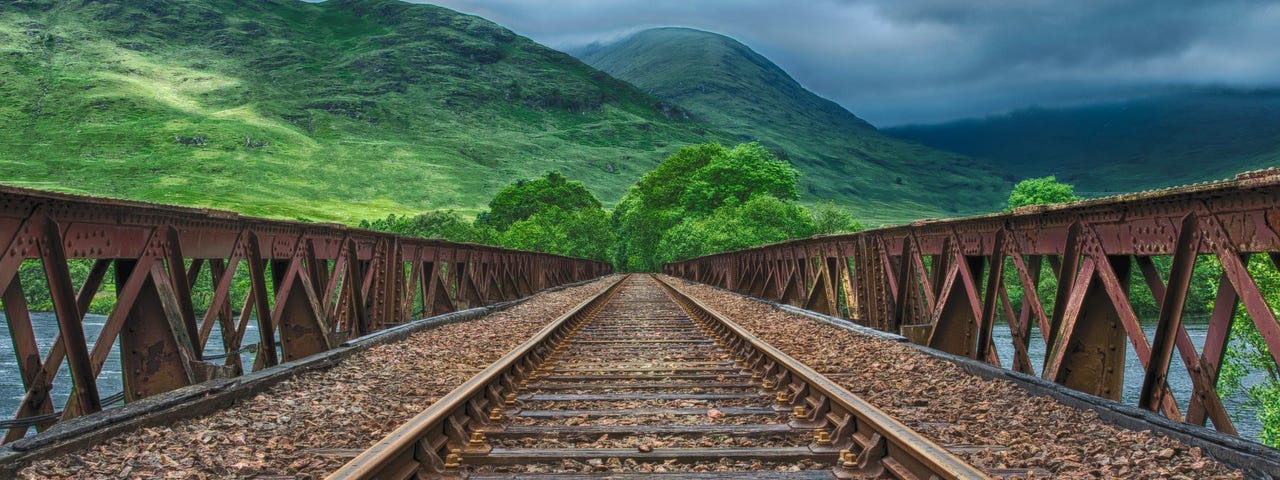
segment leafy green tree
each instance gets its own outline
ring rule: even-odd
[[[783,200],[797,199],[796,185],[799,175],[786,162],[778,160],[766,149],[755,143],[743,144],[731,149],[713,143],[684,147],[669,157],[632,187],[614,211],[614,225],[620,237],[612,252],[616,266],[626,270],[655,270],[674,256],[663,248],[694,249],[689,251],[711,251],[692,244],[698,240],[695,234],[718,234],[734,228],[727,223],[722,227],[696,222],[727,206],[739,207],[760,196]],[[669,230],[687,223],[678,234],[686,236],[661,243]],[[723,249],[727,241],[707,240],[708,245]],[[734,244],[744,247],[759,244],[745,241]],[[813,234],[811,229],[801,236]]]
[[[608,261],[611,247],[617,238],[609,214],[601,206],[601,202],[579,182],[570,181],[558,172],[550,172],[545,177],[532,180],[521,180],[504,187],[489,204],[491,209],[478,215],[472,231],[476,241],[495,244],[511,248]]]
[[[1008,200],[1007,210],[1012,210],[1019,207],[1033,205],[1059,203],[1076,201],[1081,199],[1074,194],[1074,187],[1069,184],[1058,182],[1054,176],[1026,179],[1015,185]]]
[[[732,199],[708,216],[688,218],[664,233],[657,249],[659,264],[725,251],[740,249],[795,238],[811,236],[814,232],[813,218],[804,207],[767,195],[759,195],[742,204]]]
[[[632,187],[615,208],[613,217],[614,227],[618,234],[618,240],[612,251],[614,263],[620,270],[637,271],[655,271],[661,264],[656,261],[657,247],[664,232],[681,222],[685,215],[681,200],[689,185],[689,178],[714,159],[728,154],[729,150],[719,144],[709,143],[683,147],[663,161],[653,170],[644,176]]]
[[[547,210],[536,214],[527,219],[517,222],[501,234],[501,242],[504,246],[525,250],[539,251],[563,255],[604,261],[608,260],[610,247],[617,239],[608,213],[601,209],[584,209],[573,211],[566,211],[554,206]]]
[[[413,216],[399,216],[392,214],[383,219],[363,220],[358,224],[361,228],[424,238],[435,238],[449,241],[494,244],[496,234],[483,227],[475,226],[454,210],[436,210]]]
[[[717,143],[709,143],[683,147],[663,161],[655,168],[640,179],[629,193],[644,200],[646,208],[659,209],[680,207],[682,198],[690,186],[689,179],[715,159],[724,157],[730,154],[730,150]]]
[[[489,212],[478,217],[477,222],[484,226],[490,226],[500,232],[504,231],[513,224],[555,207],[567,211],[574,211],[582,209],[601,209],[602,205],[598,199],[579,182],[570,181],[558,172],[549,172],[545,177],[532,180],[521,180],[507,186],[497,193],[489,205]]]
[[[768,195],[785,200],[794,200],[798,198],[797,185],[799,173],[787,163],[776,159],[773,154],[756,142],[736,146],[724,154],[713,157],[710,163],[694,172],[680,198],[686,212],[695,215],[707,214],[726,204],[730,199],[743,203],[758,195]]]
[[[856,232],[866,229],[860,222],[856,221],[848,210],[838,207],[831,201],[824,201],[816,204],[810,208],[810,212],[814,226],[814,234],[821,235]]]

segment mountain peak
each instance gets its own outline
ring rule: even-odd
[[[804,197],[836,199],[852,206],[869,222],[892,218],[917,218],[923,215],[951,216],[989,210],[1006,190],[1001,178],[979,161],[888,138],[843,107],[808,90],[772,61],[734,38],[717,33],[683,27],[663,27],[640,31],[610,43],[590,46],[572,53],[591,65],[692,112],[697,117],[734,135],[742,141],[755,140],[785,157],[804,174],[801,179]],[[890,207],[874,202],[872,198],[894,198],[903,200]],[[943,196],[945,191],[967,193]]]
[[[716,104],[716,108],[699,110],[700,101],[688,101],[721,87],[740,95],[753,97],[753,103],[788,105],[794,109],[812,114],[812,121],[839,124],[847,128],[870,129],[874,128],[842,107],[807,90],[779,66],[741,42],[727,35],[685,27],[658,27],[637,32],[614,42],[577,52],[577,56],[592,65],[662,97],[680,104],[689,103],[688,107],[706,118],[715,116],[741,118],[743,112],[723,109],[736,105]]]

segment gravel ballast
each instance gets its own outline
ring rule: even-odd
[[[472,321],[451,324],[413,334],[405,340],[374,346],[341,361],[331,368],[302,373],[232,407],[203,417],[179,421],[170,426],[144,428],[115,437],[97,446],[35,463],[19,471],[19,479],[69,478],[249,478],[254,477],[321,478],[429,406],[438,399],[535,334],[542,327],[617,280],[612,277],[583,285],[538,295],[515,306]]]
[[[963,449],[958,456],[980,468],[1038,468],[1052,472],[1055,478],[1171,478],[1176,479],[1243,478],[1242,474],[1209,458],[1199,449],[1151,432],[1129,430],[1101,421],[1095,412],[1068,407],[1051,398],[1031,395],[1011,382],[976,378],[949,362],[922,354],[906,345],[823,324],[723,290],[666,276],[668,282],[734,321],[768,343],[823,373],[841,373],[831,379],[941,445],[987,445],[992,449]]]
[[[790,417],[774,413],[775,396],[762,391],[757,383],[742,379],[730,350],[718,344],[648,275],[633,275],[600,311],[561,343],[540,367],[547,373],[530,379],[518,405],[505,419],[513,428],[491,434],[495,450],[473,462],[463,461],[469,473],[488,474],[639,474],[673,472],[709,474],[699,478],[716,478],[715,473],[826,470],[836,454],[809,451],[813,432],[792,430],[786,424]],[[636,368],[628,378],[596,382],[576,369],[586,365]],[[701,375],[700,382],[669,380],[663,370],[707,367],[730,370],[721,374]]]

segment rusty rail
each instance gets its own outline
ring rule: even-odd
[[[659,283],[688,314],[709,326],[718,337],[728,339],[727,346],[741,358],[746,369],[761,373],[766,388],[774,390],[779,404],[792,409],[797,424],[830,432],[831,441],[827,448],[841,451],[842,468],[847,469],[852,478],[942,479],[946,480],[985,479],[989,477],[939,445],[802,363],[756,337],[748,331],[704,304],[658,279]]]
[[[24,437],[31,422],[42,431],[56,422],[101,410],[105,395],[97,386],[98,375],[117,340],[123,373],[124,401],[129,402],[214,378],[233,376],[329,350],[346,340],[419,318],[519,298],[540,290],[610,273],[608,264],[544,254],[405,237],[326,224],[279,221],[240,216],[234,213],[0,187],[0,242],[6,247],[0,260],[0,293],[26,393],[14,420],[31,420],[8,430],[5,443]],[[24,285],[19,268],[32,260],[39,262],[39,281],[46,282],[60,332],[42,355],[26,299],[34,285]],[[115,277],[115,305],[95,343],[87,343],[82,324],[92,301],[102,288],[109,273]],[[62,412],[56,412],[50,390],[64,360],[75,384]],[[261,339],[254,364],[248,368],[241,361],[245,331],[251,320],[256,323]],[[222,355],[204,355],[215,325],[221,330]],[[71,275],[72,262],[91,264],[86,280],[76,285]],[[201,279],[211,281],[211,296],[196,299],[192,286]],[[231,298],[243,295],[244,302],[233,306]]]
[[[1031,341],[1043,342],[1047,351],[1039,375],[1076,390],[1114,400],[1121,399],[1126,352],[1131,348],[1146,370],[1137,405],[1175,420],[1203,426],[1208,418],[1219,432],[1237,433],[1215,389],[1232,324],[1240,307],[1263,337],[1273,361],[1280,365],[1280,324],[1249,269],[1250,256],[1264,254],[1272,269],[1280,265],[1280,169],[1241,174],[1232,180],[1061,205],[1028,207],[1008,213],[949,220],[931,220],[843,235],[816,237],[708,256],[665,265],[664,273],[845,318],[867,326],[904,335],[919,343],[951,353],[1001,365],[991,335],[998,322],[1008,325],[1014,349],[1013,370],[1037,375],[1028,352]],[[1220,262],[1222,272],[1202,351],[1198,351],[1181,320],[1196,262]],[[1130,282],[1135,264],[1159,311],[1156,333],[1148,338],[1133,307]],[[1175,356],[1185,365],[1194,389],[1186,412],[1182,412],[1168,386],[1169,364]],[[1036,291],[1046,273],[1056,280],[1055,300],[1048,307]]]
[[[623,454],[611,449],[587,449],[586,456],[621,455],[658,463],[745,455],[755,459],[768,453],[783,453],[779,458],[810,455],[834,459],[834,468],[822,478],[984,479],[989,477],[949,452],[808,367],[767,344],[704,305],[654,278],[667,296],[684,310],[692,321],[706,329],[707,338],[721,340],[725,349],[737,358],[733,363],[770,397],[776,397],[776,404],[768,411],[791,412],[789,430],[814,432],[816,442],[808,447],[782,448],[777,452],[763,446],[753,454],[746,450],[689,449],[641,450]],[[521,389],[540,390],[529,382],[552,375],[559,355],[581,329],[590,328],[595,315],[627,293],[617,293],[631,277],[627,277],[549,324],[535,336],[500,359],[329,476],[329,480],[348,479],[459,478],[469,476],[463,465],[493,463],[486,457],[500,453],[486,442],[489,435],[501,435],[506,429],[502,419],[520,414],[519,398],[535,399],[538,395],[519,397]],[[514,454],[514,458],[559,461],[574,454],[566,449],[554,457],[539,453]],[[482,478],[534,478],[538,473],[490,473]],[[593,359],[606,366],[628,364],[634,357],[616,354],[612,360]],[[645,365],[660,363],[646,356]],[[549,478],[562,478],[564,474],[548,473]],[[612,398],[638,394],[601,395]],[[669,431],[680,431],[680,425],[672,425]],[[590,430],[592,438],[604,430]],[[673,367],[654,366],[657,371]],[[646,409],[633,409],[637,416]],[[514,451],[501,453],[511,458]]]
[[[516,390],[519,382],[528,378],[536,369],[574,329],[600,309],[624,283],[625,277],[553,321],[527,341],[498,360],[346,464],[327,478],[332,479],[391,479],[422,478],[444,474],[447,464],[459,461],[458,455],[470,447],[475,428],[490,424],[488,413],[494,408],[502,409]]]

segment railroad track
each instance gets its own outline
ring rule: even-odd
[[[627,478],[658,475],[680,478],[768,478],[807,479],[850,478],[958,479],[989,478],[982,472],[807,367],[755,338],[743,329],[650,275],[630,275],[555,321],[530,339],[331,475],[330,479],[403,478]]]

